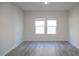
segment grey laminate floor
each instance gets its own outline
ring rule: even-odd
[[[78,49],[74,47],[70,44],[67,42],[24,42],[16,48],[14,49],[5,56],[79,56],[79,50]]]

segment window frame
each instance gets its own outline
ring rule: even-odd
[[[37,18],[35,21],[35,34],[39,35],[40,34],[45,34],[45,18]],[[43,33],[36,33],[36,28],[39,27],[43,27]],[[44,25],[42,26],[36,26],[36,21],[44,21]]]
[[[33,28],[35,28],[34,33],[35,31],[35,34],[39,35],[40,34],[47,34],[51,35],[49,34],[53,35],[57,34],[57,20],[55,19],[48,19],[42,18],[39,18],[35,19],[34,23],[35,27]],[[48,26],[47,22],[50,20],[55,20],[56,22],[56,26]],[[55,33],[48,33],[48,27],[55,27],[56,29],[55,28]],[[38,27],[43,27],[43,33],[36,33],[36,29]],[[35,24],[36,21],[44,21],[44,25],[42,26],[36,26],[36,22]]]
[[[53,19],[47,19],[46,21],[46,34],[47,34],[51,35],[50,34],[52,35],[55,34],[53,35],[57,34],[57,20]],[[50,20],[55,20],[56,22],[56,26],[48,26],[48,23],[47,22]],[[48,33],[48,29],[49,27],[53,27],[51,28],[55,27],[55,33]]]

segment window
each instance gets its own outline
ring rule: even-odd
[[[49,20],[45,21],[44,19],[40,20],[36,20],[35,23],[35,33],[38,34],[45,34],[46,31],[46,34],[56,34],[56,20]]]
[[[44,34],[45,33],[44,28],[45,30],[45,21],[41,20],[43,21],[35,21],[35,30],[36,34]]]
[[[56,34],[56,20],[47,20],[47,34]]]

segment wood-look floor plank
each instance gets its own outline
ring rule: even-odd
[[[79,50],[67,42],[23,42],[23,43],[14,49],[5,56],[79,56]]]

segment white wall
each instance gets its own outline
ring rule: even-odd
[[[24,25],[24,29],[23,33],[24,31],[23,37],[24,35],[24,40],[27,41],[68,41],[68,13],[63,11],[62,12],[60,11],[55,11],[51,12],[53,11],[48,12],[46,11],[47,12],[43,11],[39,11],[41,12],[35,11],[31,12],[33,11],[28,11],[30,12],[25,12],[24,17],[24,22],[23,27]],[[34,26],[34,20],[37,18],[41,18],[52,19],[56,19],[57,21],[57,34],[55,35],[48,35],[46,34],[42,35],[44,34],[40,35],[36,35],[35,33]]]
[[[69,42],[76,47],[79,48],[79,6],[75,8],[71,10],[70,9],[69,18]]]
[[[22,15],[23,17],[23,12],[21,10],[10,3],[7,3],[3,2],[5,3],[0,2],[0,55],[4,55],[12,49],[16,47],[18,45],[23,41],[22,38],[22,30],[23,32],[22,27],[22,22],[23,18]]]

